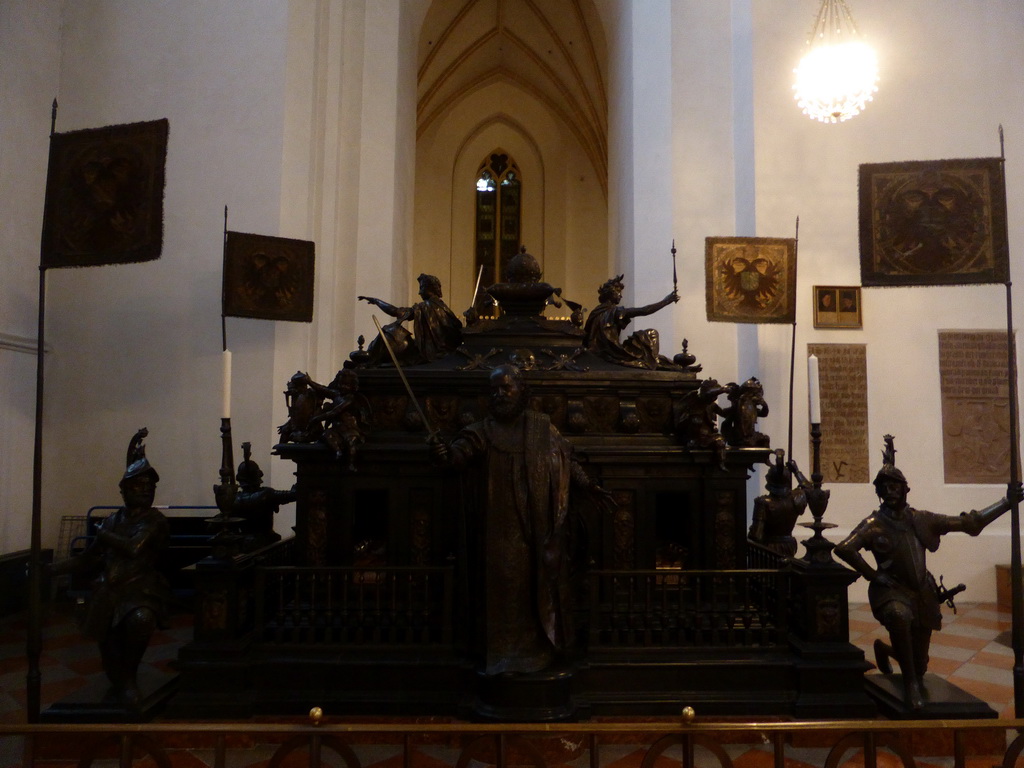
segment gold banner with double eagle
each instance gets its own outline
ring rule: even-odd
[[[711,321],[741,323],[791,323],[795,321],[796,303],[796,238],[707,237],[705,251],[706,295],[707,320]]]

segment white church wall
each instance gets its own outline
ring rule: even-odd
[[[642,306],[661,300],[672,288],[672,261],[674,177],[671,173],[674,105],[671,78],[667,76],[672,66],[672,3],[667,0],[652,0],[646,3],[621,3],[612,29],[607,30],[609,41],[609,244],[613,271],[624,275],[623,305]],[[678,304],[664,309],[651,319],[638,318],[629,331],[650,326],[660,329],[662,352],[671,357],[678,350],[681,339],[676,329],[680,309]]]
[[[672,119],[673,235],[676,241],[680,299],[676,312],[679,343],[684,337],[704,368],[700,376],[716,378],[725,383],[738,377],[738,338],[736,325],[706,321],[704,253],[705,237],[736,235],[738,209],[733,128],[733,74],[730,62],[734,54],[730,3],[688,3],[672,5],[671,71],[673,108]]]
[[[283,393],[286,381],[298,370],[307,371],[316,381],[322,381],[329,372],[329,366],[322,371],[316,365],[320,358],[331,359],[329,335],[319,330],[333,325],[332,303],[324,286],[332,284],[336,264],[333,241],[316,228],[322,217],[315,215],[313,202],[323,182],[323,140],[327,113],[332,110],[337,114],[338,88],[318,95],[318,87],[329,79],[324,62],[328,60],[332,35],[316,35],[322,12],[330,14],[330,7],[306,3],[289,3],[285,83],[285,100],[281,165],[280,228],[282,236],[315,241],[316,259],[313,323],[276,323],[272,382],[276,385],[272,402],[271,426],[283,424],[287,418]],[[289,463],[274,461],[264,469],[266,482],[276,488],[288,488],[294,481],[294,466]],[[275,526],[282,534],[295,525],[294,504],[280,510]],[[342,14],[334,14],[334,23],[339,24]],[[319,356],[321,346],[329,351]]]
[[[61,514],[81,514],[93,503],[117,503],[126,443],[137,427],[149,426],[148,455],[161,474],[157,503],[209,504],[219,465],[221,236],[224,204],[229,205],[231,229],[276,235],[279,204],[286,13],[284,4],[271,0],[257,0],[241,15],[233,3],[188,1],[171,4],[141,4],[108,0],[63,3],[59,131],[168,117],[170,126],[164,206],[163,258],[151,263],[50,272],[47,339],[54,347],[47,374],[47,444],[44,479],[45,539],[52,539]],[[234,353],[233,422],[235,443],[251,440],[256,460],[269,465],[271,426],[273,323],[228,318],[228,342]]]
[[[281,228],[291,236],[311,238],[317,245],[317,280],[313,323],[305,327],[278,325],[275,342],[273,424],[281,424],[286,417],[281,388],[296,370],[308,371],[316,380],[328,382],[347,359],[361,333],[369,343],[375,333],[371,317],[375,308],[356,300],[357,295],[375,296],[398,304],[415,295],[412,254],[415,136],[415,41],[426,4],[421,0],[399,3],[348,0],[343,3],[289,3],[284,150],[282,160]],[[293,465],[275,461],[272,482],[278,488],[292,483]],[[276,529],[285,533],[291,524],[292,508],[283,510]]]
[[[412,216],[412,202],[401,192],[408,187],[408,172],[413,168],[405,137],[399,133],[401,127],[411,128],[406,121],[399,120],[403,113],[399,105],[400,95],[411,97],[413,92],[399,88],[401,55],[379,55],[397,50],[399,44],[412,45],[412,40],[400,41],[400,4],[365,2],[365,36],[363,42],[363,87],[360,107],[361,123],[359,135],[360,159],[358,187],[358,227],[355,274],[339,285],[338,301],[348,301],[353,293],[395,299],[416,287],[409,273],[409,245],[405,240],[405,216]],[[361,302],[355,305],[356,327],[373,329],[371,317],[374,308]]]
[[[613,268],[609,265],[607,197],[597,176],[581,148],[574,143],[566,147],[567,160],[562,169],[564,176],[563,186],[567,210],[574,214],[565,217],[562,235],[564,242],[561,248],[567,256],[563,274],[552,271],[552,276],[545,278],[553,285],[563,288],[563,296],[590,309],[599,304],[597,296],[599,286],[613,274]],[[563,313],[568,314],[569,308],[564,306]]]
[[[56,0],[7,0],[0,4],[0,104],[5,105],[0,111],[0,197],[4,202],[4,223],[0,230],[3,276],[0,282],[0,554],[30,547],[34,432],[40,238],[52,99],[57,95],[59,80],[59,14],[61,3]]]
[[[879,468],[883,434],[896,435],[897,464],[909,478],[911,505],[946,513],[981,507],[1003,495],[1003,485],[947,485],[943,478],[937,339],[939,329],[1005,329],[1004,289],[1000,286],[944,288],[876,288],[863,290],[864,326],[862,331],[814,330],[810,297],[813,285],[859,285],[857,167],[865,162],[999,156],[997,125],[1004,124],[1008,139],[1007,177],[1012,273],[1020,272],[1019,244],[1024,236],[1021,213],[1024,202],[1024,154],[1017,150],[1024,127],[1024,100],[1018,86],[1024,66],[1024,6],[1013,0],[1003,0],[968,9],[950,0],[912,0],[895,4],[881,0],[861,0],[852,8],[861,30],[878,49],[881,74],[879,92],[861,116],[837,125],[817,124],[801,114],[791,95],[792,72],[813,18],[811,6],[778,8],[755,3],[758,235],[790,232],[794,216],[800,215],[800,253],[796,393],[796,457],[803,468],[808,466],[805,357],[807,343],[860,343],[867,344],[870,476]],[[962,535],[947,539],[930,561],[934,573],[945,573],[948,583],[967,582],[967,600],[994,600],[994,563],[1009,562],[1008,515],[975,540]],[[831,484],[832,496],[827,518],[839,525],[832,540],[837,541],[878,504],[871,484]],[[787,358],[784,338],[764,339],[764,361]],[[867,599],[862,580],[851,593],[853,599]],[[1017,293],[1013,315],[1020,318],[1021,300]]]

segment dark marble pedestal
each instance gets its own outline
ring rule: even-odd
[[[865,676],[865,687],[868,694],[877,704],[881,714],[891,719],[901,720],[912,719],[918,720],[941,719],[974,719],[997,718],[998,714],[985,702],[934,674],[928,673],[924,676],[925,699],[924,708],[916,710],[908,707],[904,700],[902,674],[873,674]]]
[[[104,675],[99,675],[80,690],[64,699],[55,703],[40,714],[41,722],[48,723],[130,723],[148,722],[160,712],[177,689],[177,674],[170,675],[153,669],[141,668],[138,674],[140,697],[137,707],[129,707],[110,694],[110,683]]]
[[[489,675],[478,673],[475,699],[472,704],[472,712],[477,719],[507,722],[552,722],[578,719],[580,714],[572,695],[572,670],[552,670],[538,673]]]

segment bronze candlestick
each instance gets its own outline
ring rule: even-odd
[[[831,555],[834,545],[821,535],[824,530],[836,527],[836,524],[824,522],[822,519],[829,502],[830,491],[822,488],[823,476],[821,472],[820,450],[822,433],[820,423],[812,422],[810,426],[812,449],[812,464],[811,487],[806,489],[806,496],[813,519],[812,523],[801,523],[801,526],[814,530],[814,536],[803,542],[806,550],[805,559],[811,563],[822,564],[830,564],[834,562]]]

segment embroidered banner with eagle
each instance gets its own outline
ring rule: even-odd
[[[790,238],[721,237],[707,237],[705,250],[706,272],[706,299],[707,317],[709,321],[741,323],[791,323],[795,321],[796,301],[796,239]]]

